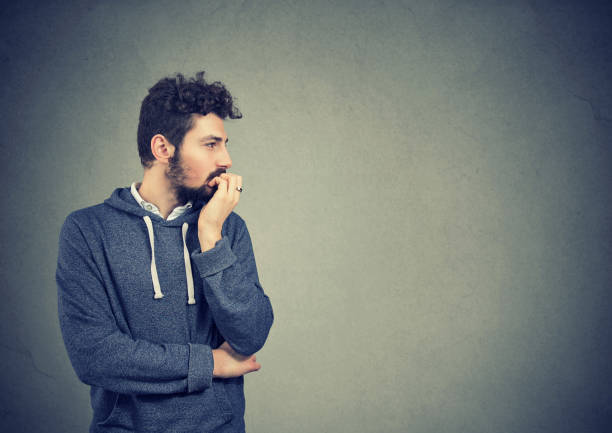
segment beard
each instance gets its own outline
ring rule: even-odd
[[[215,171],[210,174],[202,186],[198,187],[189,187],[184,184],[186,177],[178,147],[174,156],[170,157],[168,167],[166,172],[166,176],[169,180],[172,188],[180,205],[182,205],[190,201],[195,202],[199,201],[206,202],[213,196],[217,189],[216,186],[212,188],[207,185],[209,181],[227,171],[223,168]]]

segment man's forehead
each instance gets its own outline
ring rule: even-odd
[[[209,113],[206,115],[194,114],[192,130],[188,131],[197,136],[197,139],[212,139],[222,141],[227,141],[227,135],[224,128],[224,122],[220,117],[213,113]]]

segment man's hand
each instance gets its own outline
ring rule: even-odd
[[[217,185],[217,190],[213,196],[201,210],[198,221],[198,235],[202,252],[212,249],[217,241],[221,239],[221,230],[225,220],[237,204],[240,198],[240,193],[237,188],[242,186],[242,177],[234,174],[224,173],[211,180],[207,185],[213,189]]]
[[[248,356],[242,355],[234,351],[234,349],[225,341],[218,349],[212,350],[214,364],[213,377],[229,378],[234,377],[238,377],[251,372],[259,370],[262,366],[256,362],[256,356],[254,355]]]

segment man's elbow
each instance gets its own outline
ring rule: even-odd
[[[266,339],[264,339],[260,341],[253,340],[243,341],[236,342],[232,340],[228,341],[231,347],[238,353],[245,356],[250,356],[258,352],[263,348]]]
[[[228,341],[235,351],[245,356],[249,356],[254,354],[262,349],[266,341],[274,319],[272,309],[270,308],[264,320],[261,320],[258,325],[249,329],[250,332],[246,333],[240,338],[229,339]]]
[[[100,373],[95,367],[95,362],[84,362],[77,364],[72,364],[78,379],[82,382],[87,385],[94,386],[98,386],[100,385],[99,381]]]

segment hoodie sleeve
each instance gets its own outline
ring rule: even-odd
[[[273,312],[272,307],[259,282],[250,236],[243,220],[238,217],[237,233],[232,246],[226,234],[217,242],[214,248],[204,252],[197,251],[192,254],[192,258],[195,263],[204,282],[204,293],[217,327],[224,338],[239,354],[250,355],[260,350],[264,345],[273,321]]]
[[[83,233],[73,218],[69,216],[61,229],[56,277],[58,288],[58,315],[63,338],[70,360],[79,379],[85,383],[119,393],[132,394],[164,394],[199,391],[211,386],[213,367],[212,352],[210,346],[199,344],[156,344],[145,340],[133,339],[119,329],[110,306],[101,275]]]

